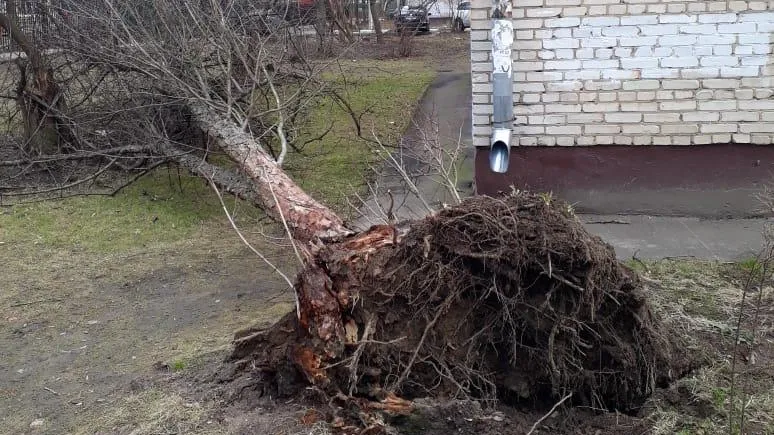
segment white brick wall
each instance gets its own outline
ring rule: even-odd
[[[687,0],[511,0],[515,34],[513,49],[514,105],[514,145],[583,145],[606,144],[637,145],[683,145],[728,142],[770,144],[774,142],[774,0],[691,1]],[[473,91],[473,133],[475,146],[488,146],[491,129],[491,46],[488,40],[490,0],[472,0],[471,56]]]

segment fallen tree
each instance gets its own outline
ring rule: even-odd
[[[303,267],[294,284],[298,307],[268,329],[242,331],[237,335],[231,358],[241,370],[255,371],[258,381],[278,395],[292,395],[309,386],[360,408],[404,412],[411,410],[411,399],[427,396],[495,401],[552,403],[571,394],[573,403],[600,409],[636,410],[660,384],[666,383],[686,368],[675,344],[677,339],[650,310],[646,290],[635,273],[618,262],[611,247],[585,230],[568,205],[549,195],[514,191],[499,198],[473,197],[416,221],[378,225],[360,233],[347,228],[340,216],[301,190],[254,138],[233,122],[194,100],[188,104],[192,124],[232,158],[249,178],[255,202],[277,221],[283,222],[303,254]],[[206,167],[194,171],[207,178]]]
[[[284,46],[227,25],[229,15],[215,1],[198,9],[191,3],[155,2],[162,26],[130,27],[146,18],[137,10],[119,11],[107,0],[102,9],[89,10],[98,28],[62,45],[64,49],[97,78],[94,88],[102,89],[100,104],[128,103],[109,138],[142,138],[143,148],[100,148],[115,150],[111,160],[124,153],[172,160],[223,189],[252,202],[285,225],[303,264],[294,286],[298,308],[269,329],[238,333],[232,357],[238,368],[256,372],[258,381],[284,396],[310,387],[362,410],[410,411],[412,399],[424,396],[470,398],[492,403],[497,400],[551,402],[570,396],[576,404],[627,411],[637,408],[661,383],[676,375],[673,338],[649,308],[646,291],[633,272],[617,262],[611,247],[586,232],[569,207],[548,195],[515,192],[499,198],[475,197],[416,221],[378,225],[362,232],[352,231],[336,213],[307,194],[282,169],[283,160],[294,143],[287,127],[295,115],[326,88],[313,80],[325,67],[300,60]],[[230,157],[239,170],[233,173],[206,161],[210,143]],[[91,152],[79,150],[66,161],[89,157]],[[366,427],[375,423],[366,417],[353,423]],[[97,64],[110,78],[94,72]],[[209,20],[210,11],[223,20]],[[202,138],[205,147],[192,143]]]
[[[572,393],[575,403],[602,409],[632,410],[640,406],[656,387],[675,374],[672,341],[648,306],[646,294],[636,275],[616,261],[612,248],[587,233],[561,201],[545,201],[545,196],[519,192],[500,198],[476,197],[416,222],[395,226],[376,226],[365,232],[322,245],[298,276],[295,288],[300,302],[300,316],[291,313],[269,329],[243,332],[237,337],[232,357],[241,366],[261,373],[265,382],[275,383],[279,395],[297,392],[292,386],[314,385],[333,397],[365,397],[377,402],[387,400],[387,409],[406,410],[407,404],[396,397],[461,397],[488,400],[549,402]]]
[[[247,135],[203,109],[193,112],[200,127],[236,160],[241,162],[271,214],[287,223],[292,237],[306,248],[306,263],[295,284],[299,307],[269,329],[242,331],[237,337],[232,357],[244,370],[254,370],[281,395],[292,395],[305,386],[314,385],[331,397],[369,399],[361,406],[398,411],[411,409],[406,399],[427,396],[472,398],[489,401],[554,400],[572,393],[575,403],[603,409],[634,410],[658,387],[680,372],[674,339],[649,309],[646,291],[634,272],[617,262],[612,247],[588,233],[566,204],[548,195],[517,192],[499,198],[475,197],[418,221],[376,226],[358,234],[346,229],[337,215],[302,192]]]

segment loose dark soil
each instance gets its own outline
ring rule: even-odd
[[[415,411],[409,415],[384,417],[389,433],[438,435],[453,433],[482,435],[497,434],[525,434],[537,423],[534,434],[600,435],[617,434],[727,434],[728,411],[731,404],[747,403],[743,434],[770,434],[774,428],[774,399],[770,387],[774,381],[774,313],[771,309],[774,298],[770,287],[763,294],[755,341],[749,339],[734,347],[734,333],[726,327],[733,324],[733,313],[740,308],[752,316],[758,305],[750,302],[744,307],[739,306],[741,296],[736,283],[723,272],[726,267],[704,263],[662,262],[656,264],[658,270],[647,271],[643,287],[652,297],[654,308],[660,315],[670,315],[664,322],[679,333],[692,335],[686,345],[701,364],[691,372],[668,386],[657,387],[645,403],[627,414],[566,403],[545,419],[552,405],[541,400],[525,401],[513,405],[447,398],[415,398]],[[149,382],[169,391],[175,391],[198,402],[212,404],[207,418],[215,425],[228,428],[228,433],[324,434],[334,432],[327,423],[346,410],[340,402],[324,400],[325,394],[314,388],[297,391],[294,398],[276,398],[276,386],[261,381],[264,377],[256,372],[244,371],[240,365],[220,359],[229,357],[225,351],[199,364],[200,369],[182,374],[160,374]],[[703,310],[696,311],[675,293],[688,293],[725,305],[726,314]],[[730,397],[730,360],[735,351],[737,355],[735,398]],[[743,336],[749,332],[748,325],[743,327]]]

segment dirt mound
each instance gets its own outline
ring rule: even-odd
[[[549,403],[572,393],[573,403],[625,411],[638,407],[670,372],[672,344],[649,308],[643,288],[634,272],[617,262],[612,248],[585,230],[567,205],[546,195],[517,193],[500,198],[477,197],[410,225],[406,233],[385,231],[394,227],[375,228],[356,239],[328,245],[317,254],[315,265],[300,275],[298,287],[303,313],[309,287],[322,288],[340,304],[338,312],[330,301],[314,305],[323,314],[311,320],[303,314],[298,322],[294,313],[273,331],[285,330],[285,339],[262,331],[238,341],[234,356],[265,370],[290,355],[311,382],[350,396],[392,397],[389,392],[408,399],[426,396]],[[316,370],[312,373],[307,362],[313,352]],[[288,381],[287,369],[273,371]],[[296,337],[288,337],[289,328],[295,328]],[[330,338],[341,334],[343,343]]]

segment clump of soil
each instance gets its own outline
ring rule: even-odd
[[[572,393],[572,403],[624,411],[638,408],[658,386],[676,373],[673,337],[650,311],[645,290],[634,272],[617,262],[612,247],[586,231],[567,205],[548,196],[519,192],[499,198],[476,197],[409,225],[407,232],[394,231],[392,241],[377,237],[386,228],[375,228],[357,238],[326,246],[317,254],[315,264],[300,274],[297,287],[303,299],[309,288],[322,288],[340,307],[320,304],[316,309],[326,313],[310,321],[303,309],[300,322],[294,312],[269,331],[256,332],[238,340],[233,357],[272,376],[282,392],[293,393],[288,386],[301,379],[345,395],[392,400],[393,394],[410,399],[421,397],[473,398],[493,403],[497,401],[549,404]],[[317,369],[311,376],[307,364],[298,363],[313,351]],[[290,360],[306,369],[302,378],[286,362]]]

